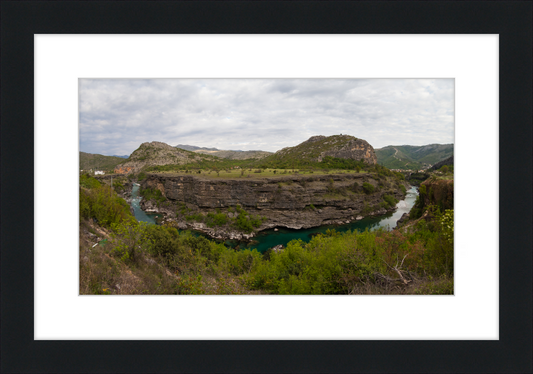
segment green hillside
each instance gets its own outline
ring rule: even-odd
[[[110,156],[106,156],[98,154],[94,154],[82,152],[79,152],[80,170],[99,169],[97,170],[109,171],[114,170],[115,166],[124,161],[124,159],[120,157]]]
[[[335,135],[333,136],[314,136],[296,146],[283,148],[274,154],[263,158],[259,163],[266,167],[283,168],[316,166],[317,163],[321,163],[328,159],[334,158],[354,162],[358,162],[370,164],[375,164],[377,160],[375,156],[373,148],[364,140],[348,135]]]
[[[418,146],[412,146],[408,145],[398,146],[388,146],[380,149],[376,149],[375,151],[379,164],[391,169],[409,169],[414,170],[427,168],[436,163],[452,156],[454,151],[454,144],[430,144],[432,145]]]

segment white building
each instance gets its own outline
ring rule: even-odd
[[[106,173],[103,171],[95,171],[95,175],[103,175]]]

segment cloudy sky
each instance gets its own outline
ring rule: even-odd
[[[284,147],[296,145],[314,135],[348,134],[367,140],[375,149],[390,145],[423,145],[435,143],[446,144],[454,142],[454,79],[449,79],[79,79],[79,109],[80,151],[108,155],[130,155],[142,142],[159,141],[172,145],[183,144],[234,150],[255,150],[276,151]]]

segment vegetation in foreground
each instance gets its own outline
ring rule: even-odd
[[[80,183],[80,294],[453,294],[453,210],[446,210],[443,214],[437,207],[429,207],[432,212],[432,220],[420,219],[407,230],[338,233],[334,231],[314,237],[310,242],[292,241],[281,251],[269,250],[262,254],[255,250],[235,250],[201,237],[195,237],[189,232],[178,232],[175,228],[138,223],[131,214],[127,205],[108,187],[87,176],[82,176]]]

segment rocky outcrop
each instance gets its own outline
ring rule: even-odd
[[[196,161],[202,158],[200,155],[195,155],[194,153],[179,149],[162,142],[153,141],[151,142],[142,143],[139,148],[132,153],[128,159],[117,166],[117,170],[123,173],[137,173],[147,166],[152,166],[174,164],[185,164]]]
[[[377,164],[377,158],[374,149],[367,141],[348,135],[336,135],[327,137],[319,135],[310,138],[306,141],[294,147],[287,147],[277,152],[274,156],[276,159],[289,160],[294,159],[318,162],[322,161],[326,156],[361,161],[361,160],[368,164],[373,165]]]
[[[249,179],[250,178],[220,180],[203,178],[194,176],[161,174],[149,174],[142,184],[143,189],[149,188],[160,191],[167,200],[163,203],[152,201],[142,201],[141,206],[146,210],[162,212],[172,219],[176,216],[177,208],[183,204],[192,212],[213,212],[217,209],[229,215],[228,208],[233,208],[239,205],[251,214],[266,217],[259,230],[277,227],[285,227],[293,229],[300,229],[335,223],[344,223],[359,219],[363,216],[384,214],[392,208],[384,206],[383,196],[387,194],[401,200],[404,196],[399,181],[392,177],[378,179],[374,174],[347,174],[312,176],[296,176]],[[370,183],[376,188],[373,194],[365,194],[362,187],[363,183]],[[182,225],[187,223],[189,228],[201,229],[207,232],[207,227],[192,227],[191,222],[181,222]]]
[[[440,179],[433,177],[423,182],[420,187],[420,198],[422,199],[424,208],[430,205],[438,206],[442,213],[447,209],[454,209],[454,179]]]
[[[133,166],[131,166],[117,165],[119,166],[115,167],[114,172],[116,174],[128,174],[132,172],[133,172]]]

